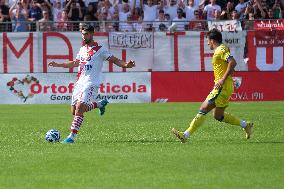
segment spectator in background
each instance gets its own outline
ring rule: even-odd
[[[175,18],[177,17],[177,10],[179,7],[176,0],[165,0],[166,2],[165,6],[164,7],[165,13],[170,15],[170,19],[171,21]]]
[[[237,11],[235,10],[233,10],[231,14],[231,20],[238,20],[239,19],[239,15]]]
[[[221,19],[221,12],[217,10],[215,10],[214,13],[214,19],[213,20],[217,21]]]
[[[98,4],[99,0],[85,0],[84,3],[85,1],[85,6],[88,7],[90,5],[92,5],[94,9],[94,12],[97,12],[98,6]]]
[[[205,6],[203,12],[204,17],[208,20],[214,20],[215,16],[214,18],[215,9],[216,10],[221,12],[221,8],[220,6],[216,4],[216,0],[210,0],[211,3]]]
[[[177,24],[176,25],[176,29],[174,30],[179,31],[183,31],[187,30],[188,22],[186,22],[186,18],[183,17],[184,13],[182,9],[180,8],[178,8],[177,11],[177,17],[173,19],[173,23]]]
[[[31,26],[30,30],[32,31],[36,31],[36,22],[40,20],[42,17],[42,11],[40,7],[39,6],[39,5],[36,0],[32,0],[31,2],[31,6],[28,12],[28,20],[32,22],[30,26]]]
[[[159,16],[155,21],[153,27],[155,31],[167,31],[167,30],[169,26],[169,22],[170,21],[166,20],[165,15],[165,13],[163,9],[162,8],[159,12]]]
[[[226,6],[221,13],[221,15],[220,15],[222,20],[231,20],[231,16],[232,12],[234,9],[234,4],[230,1],[228,1]]]
[[[134,30],[133,24],[132,21],[132,16],[130,13],[127,17],[127,22],[123,25],[124,26],[120,28],[120,31],[125,32],[133,32]]]
[[[62,13],[64,9],[63,10],[63,5],[62,5],[60,0],[56,0],[56,1],[52,8],[53,20],[55,22],[59,22],[61,19]]]
[[[195,16],[194,17],[194,12],[196,9],[196,7],[194,7],[194,0],[189,0],[188,2],[188,6],[184,6],[184,4],[182,4],[182,8],[185,10],[186,17],[187,22],[188,21],[192,20]]]
[[[93,4],[89,4],[87,7],[85,14],[85,15],[89,15],[91,21],[92,20],[98,20],[96,16],[96,11]]]
[[[133,23],[133,27],[135,32],[140,32],[144,31],[144,30],[143,15],[139,15],[138,20],[137,21]]]
[[[140,0],[140,6],[141,6],[144,13],[144,17],[143,21],[146,22],[147,26],[145,27],[150,28],[152,28],[153,20],[154,22],[157,17],[157,14],[158,6],[153,4],[153,0],[147,0],[147,4],[143,4],[143,0]]]
[[[74,1],[70,1],[70,5],[68,1],[67,7],[69,8],[68,11],[68,19],[71,21],[77,21],[73,23],[73,30],[77,31],[79,30],[79,26],[78,21],[82,21],[83,19],[83,12],[82,8],[78,2]]]
[[[240,16],[240,18],[242,18],[245,12],[245,10],[247,6],[247,2],[244,2],[244,0],[239,0],[239,2],[236,6],[235,9]]]
[[[273,12],[273,17],[276,19],[281,19],[282,17],[282,11],[280,5],[280,0],[275,0],[275,2],[272,8]]]
[[[57,29],[60,31],[73,31],[73,24],[69,22],[69,20],[67,10],[63,10],[62,13],[61,18],[57,24]]]
[[[39,30],[42,31],[52,31],[53,27],[52,24],[53,24],[51,20],[49,19],[49,15],[48,11],[44,11],[42,12],[43,18],[39,20]]]
[[[195,16],[189,23],[189,30],[198,31],[204,31],[206,28],[206,21],[200,18],[199,11],[200,10],[195,10],[194,12],[194,16]]]
[[[130,11],[130,7],[128,3],[124,3],[123,5],[122,3],[122,11],[119,11],[119,31],[121,27],[122,29],[126,23],[128,15],[132,14],[131,13]]]
[[[46,0],[40,1],[42,0],[37,0],[38,3],[40,8],[41,8],[42,12],[45,11],[47,11],[49,16],[49,20],[53,20],[52,9],[53,8],[49,1],[50,0]]]
[[[11,25],[7,22],[10,22],[9,9],[10,8],[6,5],[5,4],[5,0],[0,0],[0,22],[3,22],[1,23],[0,24],[0,32],[5,32],[9,31],[9,25]],[[6,22],[8,23],[5,23]]]
[[[111,16],[111,20],[113,21],[112,23],[112,27],[113,31],[118,31],[119,29],[119,10],[118,5],[115,5],[113,6],[114,10],[113,14]]]
[[[23,7],[22,3],[20,1],[16,1],[16,3],[10,8],[9,13],[10,17],[12,21],[12,31],[17,32],[24,32],[28,31],[28,12],[27,7]]]

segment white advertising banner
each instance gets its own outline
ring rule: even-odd
[[[178,32],[168,33],[162,32],[146,33],[111,33],[103,32],[95,33],[94,40],[107,47],[117,46],[109,49],[114,56],[127,61],[132,59],[136,61],[136,66],[131,69],[124,69],[115,65],[116,64],[106,62],[103,67],[103,72],[137,72],[160,71],[212,71],[212,59],[213,51],[208,48],[206,36],[206,32],[186,31],[188,32]],[[66,62],[75,58],[82,44],[81,35],[79,32],[39,32],[27,33],[23,32],[17,33],[0,33],[0,64],[0,73],[48,73],[61,72],[72,73],[78,71],[75,69],[69,69],[48,67],[48,62],[53,61],[61,63]],[[281,47],[272,51],[268,48],[264,49],[255,45],[255,41],[254,32],[239,31],[241,28],[236,27],[233,31],[227,32],[223,29],[223,40],[229,47],[238,64],[236,70],[241,71],[255,71],[259,70],[272,71],[277,71],[275,67],[270,66],[276,64],[279,71],[283,66],[283,58],[284,54]],[[217,22],[224,28],[225,22]],[[227,23],[231,26],[234,21]],[[277,57],[278,59],[272,58]]]
[[[60,104],[71,103],[72,92],[74,87],[74,83],[76,75],[72,73],[42,73],[38,74],[0,74],[0,91],[1,93],[0,104]],[[96,101],[106,99],[111,103],[146,103],[151,102],[151,73],[147,72],[141,72],[139,73],[104,73],[103,78],[104,78],[103,82],[100,86],[98,95],[95,97]]]
[[[140,48],[150,48],[150,49],[154,48],[154,37],[153,32],[110,32],[109,35],[109,47],[112,48],[135,48],[133,49]]]
[[[222,32],[225,31],[233,32],[238,31],[242,31],[242,29],[241,22],[237,20],[228,20],[226,21],[208,21],[208,29],[210,30],[214,28],[216,28],[220,31]]]

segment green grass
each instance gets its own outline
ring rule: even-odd
[[[69,126],[72,120],[68,105],[0,105],[0,188],[7,189],[27,188],[32,189],[57,188],[61,189],[80,188],[84,189],[91,188],[152,188],[231,189],[247,188],[252,189],[279,189],[284,187],[284,136],[283,132],[284,114],[284,102],[260,102],[258,103],[231,103],[228,111],[240,117],[255,121],[256,125],[252,139],[248,140],[244,139],[244,132],[239,128],[214,121],[211,114],[207,116],[205,124],[193,135],[188,143],[184,144],[179,143],[170,132],[171,128],[186,129],[190,121],[195,115],[201,103],[134,104],[110,104],[105,115],[100,117],[97,112],[90,112],[86,114],[83,126],[74,145],[53,144],[45,142],[44,137],[47,130],[54,128],[60,130],[63,139],[68,133]]]

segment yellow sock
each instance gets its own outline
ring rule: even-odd
[[[228,123],[232,125],[240,126],[241,122],[241,120],[237,117],[234,116],[230,114],[225,112],[224,115],[224,117],[223,122]]]
[[[201,126],[205,119],[205,115],[199,113],[199,115],[198,113],[192,121],[191,120],[190,127],[185,131],[189,132],[190,135],[194,132]]]

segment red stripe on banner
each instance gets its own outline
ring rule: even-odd
[[[273,47],[266,47],[266,64],[273,64]]]
[[[18,52],[10,40],[7,35],[7,33],[3,33],[3,69],[4,73],[7,73],[8,71],[8,59],[7,50],[8,50],[7,46],[9,46],[9,47],[18,60],[20,57],[24,52],[27,48],[29,46],[30,53],[29,54],[29,60],[30,72],[33,73],[33,37],[33,33],[29,33],[29,36],[24,44],[20,49]]]
[[[74,60],[73,59],[73,51],[71,43],[67,36],[64,35],[64,34],[56,32],[44,32],[43,35],[43,72],[46,73],[47,73],[47,60],[54,56],[54,57],[56,56],[58,60],[59,59],[66,59],[70,61]],[[47,38],[49,37],[56,37],[62,39],[64,41],[68,48],[68,53],[67,55],[48,55],[47,52]],[[73,68],[70,68],[69,71],[71,73],[73,72]]]
[[[179,71],[178,58],[178,34],[174,33],[174,71]]]
[[[32,41],[30,45],[30,51],[29,56],[30,62],[29,60],[30,69],[30,73],[33,73],[34,72],[34,68],[33,55],[33,33],[30,33],[29,36],[30,40]]]
[[[113,72],[113,64],[110,60],[109,63],[109,72]]]
[[[205,34],[204,32],[200,32],[200,53],[201,67],[201,71],[205,71],[205,62],[204,57],[205,59],[204,50],[204,40]]]
[[[122,60],[125,61],[126,61],[126,49],[122,49]],[[123,72],[126,72],[126,68],[122,68]]]
[[[8,63],[7,57],[8,59],[7,52],[7,47],[6,43],[7,45],[6,39],[7,41],[7,33],[3,33],[3,72],[6,73],[7,73],[8,68],[8,64],[7,61]]]
[[[248,31],[247,34],[247,52],[249,60],[248,63],[248,71],[258,71],[257,67],[256,66],[256,48],[254,44],[255,32],[253,31]]]

